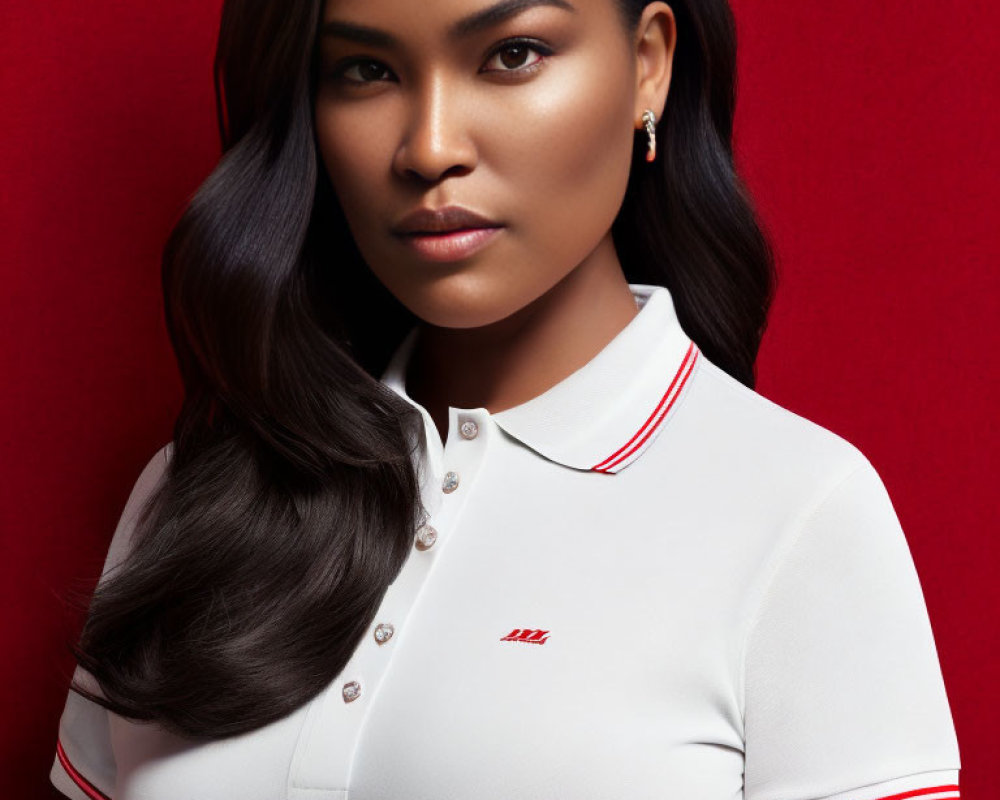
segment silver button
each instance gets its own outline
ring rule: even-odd
[[[361,692],[361,687],[359,681],[351,681],[344,684],[342,691],[344,701],[348,703],[352,702],[360,696]]]
[[[467,419],[460,427],[460,432],[463,438],[471,440],[477,436],[478,432],[478,425],[473,421]]]
[[[374,629],[374,637],[377,643],[381,645],[388,641],[394,635],[394,625],[387,623],[381,623]]]
[[[416,547],[420,550],[426,550],[432,547],[436,541],[438,535],[436,529],[429,525],[423,525],[418,531],[416,537]]]
[[[442,488],[445,493],[450,493],[456,490],[459,484],[459,476],[457,472],[449,471],[445,474],[442,486]]]

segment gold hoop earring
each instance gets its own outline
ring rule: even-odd
[[[647,108],[642,115],[642,120],[645,126],[648,137],[648,150],[646,156],[646,162],[652,162],[655,158],[656,151],[655,128],[656,117],[653,111]]]

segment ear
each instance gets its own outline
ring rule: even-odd
[[[646,5],[639,20],[633,41],[636,63],[636,106],[632,115],[635,129],[643,128],[642,114],[645,109],[652,109],[658,121],[662,116],[668,93],[676,44],[676,21],[671,7],[665,3],[657,1]]]

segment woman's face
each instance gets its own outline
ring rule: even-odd
[[[315,104],[315,122],[322,157],[361,255],[386,288],[421,319],[433,325],[454,328],[478,327],[503,319],[534,301],[597,251],[610,254],[610,227],[623,201],[636,129],[649,98],[638,98],[637,50],[618,20],[615,0],[511,0],[495,4],[480,0],[327,0],[321,27],[321,80]],[[451,253],[450,260],[431,255],[462,239],[461,235],[423,237],[425,250],[393,230],[411,211],[461,205],[502,227],[487,232],[474,252]],[[520,7],[520,12],[479,16],[488,8]]]

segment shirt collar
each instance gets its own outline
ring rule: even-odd
[[[698,362],[700,351],[679,325],[671,295],[665,287],[645,284],[629,284],[640,312],[589,362],[538,396],[490,416],[499,427],[541,456],[570,468],[609,474],[617,473],[640,458],[672,416]],[[427,411],[408,396],[405,390],[405,371],[420,327],[413,327],[391,357],[380,381],[421,411],[427,424],[434,425]]]

